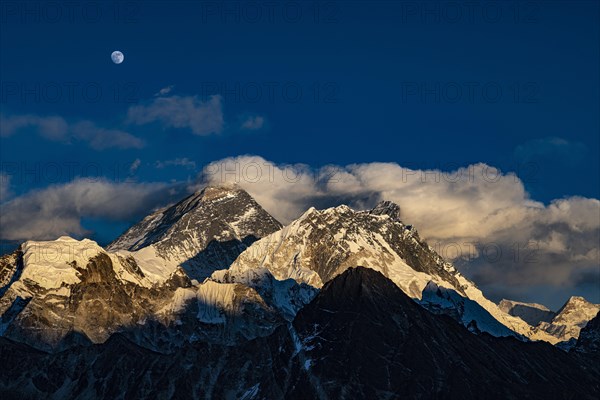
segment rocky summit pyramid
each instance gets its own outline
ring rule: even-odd
[[[190,277],[201,281],[216,269],[227,268],[245,248],[256,240],[280,229],[282,225],[263,209],[247,192],[235,185],[224,184],[216,186],[209,186],[193,194],[176,204],[154,212],[133,226],[108,246],[107,250],[112,252],[120,250],[138,252],[141,257],[161,259],[172,266],[181,265]]]
[[[572,296],[567,301],[549,322],[543,321],[537,326],[537,330],[542,330],[556,337],[562,341],[570,341],[573,343],[577,339],[582,328],[600,312],[600,304],[594,304],[579,296]]]

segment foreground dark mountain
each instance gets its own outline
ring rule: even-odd
[[[474,398],[520,399],[525,398],[594,398],[599,392],[599,376],[583,371],[579,362],[547,343],[524,343],[512,338],[495,338],[486,334],[473,335],[448,317],[431,314],[414,303],[394,284],[375,271],[360,268],[350,270],[328,284],[318,296],[297,315],[294,325],[306,348],[304,355],[310,364],[310,372],[330,398]]]
[[[105,344],[75,347],[55,354],[41,352],[0,337],[0,398],[50,398],[63,399],[84,398],[129,399],[139,398],[308,399],[316,398],[351,399],[407,398],[490,399],[596,399],[600,393],[598,372],[590,372],[587,359],[573,356],[544,343],[525,343],[512,338],[495,338],[486,334],[474,335],[449,317],[430,313],[411,300],[392,282],[376,271],[364,268],[349,269],[326,284],[314,300],[299,312],[292,324],[279,326],[271,335],[229,346],[200,343],[189,344],[169,354],[156,353],[138,346],[119,335],[113,335]]]

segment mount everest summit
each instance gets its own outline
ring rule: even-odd
[[[462,379],[470,390],[460,398],[479,398],[476,380],[487,379],[497,387],[506,382],[502,398],[542,398],[542,394],[568,393],[578,376],[560,369],[581,370],[581,387],[572,392],[584,397],[599,392],[598,370],[593,367],[595,335],[593,320],[600,307],[575,296],[556,314],[542,306],[506,300],[496,305],[421,239],[415,228],[401,222],[397,204],[383,201],[371,210],[355,211],[344,205],[324,210],[311,209],[285,227],[262,208],[247,192],[234,185],[208,186],[176,204],[152,213],[104,248],[90,240],[61,237],[54,241],[26,241],[13,253],[0,257],[0,357],[4,364],[21,358],[25,361],[0,374],[0,391],[6,399],[22,394],[32,398],[118,397],[108,389],[108,382],[137,398],[382,398],[431,396],[435,391],[459,398],[453,379]],[[144,372],[132,370],[129,381],[116,373],[137,357],[146,360]],[[162,377],[162,386],[154,387],[146,377],[166,367],[173,372]],[[77,371],[77,367],[105,357],[106,365],[99,370]],[[419,356],[416,352],[434,348],[446,355],[443,360]],[[109,368],[110,356],[123,360],[123,367]],[[481,359],[466,355],[470,348],[487,354]],[[48,362],[58,366],[60,373],[38,366]],[[501,372],[508,361],[519,366],[512,371]],[[352,349],[368,354],[363,365]],[[485,359],[492,359],[489,370],[477,367]],[[226,377],[236,372],[240,382],[233,384]],[[460,365],[454,378],[447,375],[452,366]],[[417,370],[424,381],[412,380]],[[194,357],[207,361],[203,369]],[[586,341],[577,341],[581,330]],[[181,377],[190,379],[182,388]]]

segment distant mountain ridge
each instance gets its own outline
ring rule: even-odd
[[[600,304],[594,304],[579,296],[572,296],[561,308],[550,322],[541,321],[537,328],[538,330],[542,330],[549,333],[563,341],[573,340],[577,339],[582,328],[600,312]]]
[[[448,315],[474,332],[558,343],[566,333],[574,337],[580,331],[569,328],[555,328],[562,333],[533,327],[521,319],[504,312],[421,239],[413,226],[403,224],[399,217],[399,206],[389,201],[380,202],[372,210],[356,211],[344,205],[323,210],[310,209],[284,228],[246,192],[234,184],[207,187],[168,207],[158,210],[130,228],[105,249],[86,239],[79,241],[65,236],[54,241],[26,242],[13,254],[0,257],[0,335],[47,350],[57,350],[82,343],[102,343],[115,333],[126,332],[130,339],[153,350],[168,350],[191,340],[228,344],[269,334],[280,325],[287,323],[315,296],[323,285],[348,269],[361,265],[380,271],[420,305],[435,313]],[[566,310],[574,314],[581,302]],[[581,328],[584,319],[579,318],[576,323]]]
[[[520,318],[532,326],[536,326],[541,322],[551,322],[556,315],[557,314],[541,304],[531,303],[526,303],[503,299],[499,304],[499,308],[503,311],[509,314]]]
[[[581,297],[575,296],[571,296],[558,312],[553,312],[543,305],[532,303],[526,303],[503,299],[499,304],[499,308],[503,311],[511,315],[521,318],[535,328],[536,331],[543,331],[555,337],[564,349],[569,349],[574,345],[581,329],[585,327],[587,323],[595,317],[600,310],[600,304],[593,304]]]

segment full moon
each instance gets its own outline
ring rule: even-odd
[[[111,55],[111,57],[112,61],[116,64],[119,64],[123,62],[124,60],[124,54],[120,51],[113,51]]]

